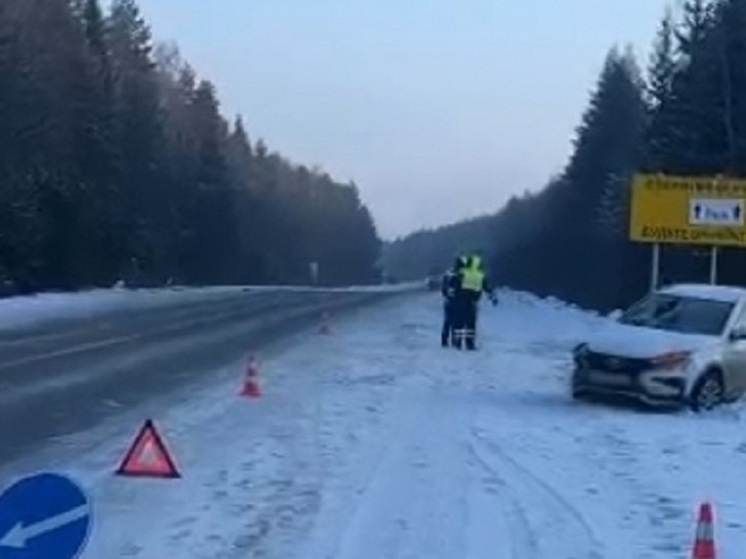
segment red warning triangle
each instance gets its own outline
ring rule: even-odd
[[[135,477],[172,478],[177,478],[181,477],[169,453],[152,420],[147,420],[130,448],[116,473],[117,475]]]

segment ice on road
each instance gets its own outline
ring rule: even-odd
[[[517,293],[505,293],[498,308],[486,306],[480,310],[480,351],[471,354],[439,348],[440,302],[434,294],[395,300],[333,323],[332,335],[303,334],[288,350],[262,356],[263,398],[253,401],[238,398],[243,363],[215,372],[206,387],[125,415],[118,423],[51,444],[48,452],[15,465],[15,475],[39,468],[63,469],[85,483],[96,509],[93,536],[84,558],[271,559],[611,559],[687,557],[692,545],[698,504],[705,499],[714,504],[719,557],[740,559],[746,547],[746,416],[739,405],[701,416],[685,413],[648,413],[572,402],[567,387],[570,348],[604,319],[555,302]],[[181,480],[142,480],[114,477],[112,473],[145,418],[155,419],[184,476]]]

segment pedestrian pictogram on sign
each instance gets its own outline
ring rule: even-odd
[[[79,485],[67,477],[50,473],[41,473],[20,480],[0,494],[0,559],[77,559],[83,551],[88,540],[92,523],[92,513],[88,497]]]
[[[152,420],[147,420],[130,448],[116,473],[118,475],[136,477],[171,478],[177,478],[181,477],[169,453]]]

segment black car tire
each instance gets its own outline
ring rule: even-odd
[[[692,391],[690,398],[690,406],[693,412],[701,412],[711,410],[724,401],[724,384],[722,374],[716,370],[710,370],[703,375],[696,383]]]

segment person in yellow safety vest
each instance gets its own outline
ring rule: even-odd
[[[467,350],[475,350],[477,315],[478,305],[483,293],[487,293],[493,305],[498,304],[494,291],[484,270],[481,257],[472,254],[467,260],[466,264],[461,271],[461,283],[458,292],[458,300],[457,325],[454,331],[455,336],[454,345],[459,350],[465,344]]]

